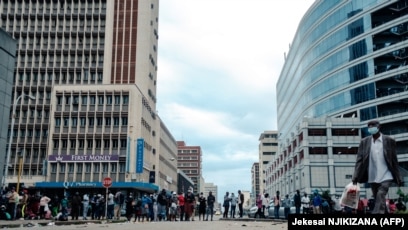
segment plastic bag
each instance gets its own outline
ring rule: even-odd
[[[340,204],[343,206],[346,206],[355,209],[357,209],[360,196],[360,187],[358,184],[354,185],[351,181],[345,188],[343,192],[340,200]]]

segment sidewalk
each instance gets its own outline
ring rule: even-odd
[[[88,229],[113,228],[118,227],[122,230],[134,229],[139,225],[143,225],[143,229],[148,230],[160,230],[167,229],[171,226],[172,229],[183,230],[189,230],[193,229],[197,230],[218,229],[229,230],[235,229],[238,227],[245,227],[249,229],[266,230],[287,230],[287,222],[282,220],[260,219],[247,218],[237,219],[231,219],[215,218],[214,221],[191,221],[187,222],[181,221],[171,222],[167,221],[155,222],[140,222],[132,223],[134,222],[127,223],[124,217],[123,219],[117,221],[107,222],[104,220],[71,220],[65,221],[43,220],[22,220],[8,221],[0,220],[0,228],[27,229],[28,227],[41,228],[48,228],[69,229],[86,227]]]

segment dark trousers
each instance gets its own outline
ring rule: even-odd
[[[241,202],[239,205],[238,203],[239,211],[239,215],[242,219],[243,215],[243,205]]]
[[[236,206],[235,205],[231,205],[231,211],[229,212],[231,212],[230,216],[231,218],[235,218],[235,214]]]
[[[225,218],[229,218],[228,217],[229,206],[225,206],[224,209],[223,217]]]
[[[384,214],[386,210],[386,196],[388,193],[389,188],[392,182],[390,181],[383,181],[385,182],[377,183],[371,183],[371,187],[375,201],[375,205],[373,211],[372,209],[372,214]]]

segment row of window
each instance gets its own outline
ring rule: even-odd
[[[106,173],[110,171],[112,173],[116,173],[119,165],[119,172],[124,174],[125,170],[125,163],[121,163],[113,162],[111,163],[93,163],[95,164],[90,163],[52,163],[51,166],[51,173],[57,173],[57,165],[59,164],[59,173],[66,173],[64,172],[73,173],[82,173],[83,171],[86,173],[97,173],[101,172]]]
[[[113,104],[118,105],[122,104],[126,105],[129,101],[129,96],[127,95],[101,95],[97,96],[91,95],[90,96],[86,95],[82,96],[76,95],[70,96],[72,95],[67,95],[69,96],[57,96],[57,102],[58,106],[63,104],[63,100],[65,100],[65,104],[77,104],[81,103],[83,105],[87,105],[89,100],[89,104],[93,105],[96,104],[96,100],[98,100],[98,104],[101,105],[105,104],[105,101],[107,105]]]
[[[48,129],[34,129],[36,130],[30,129],[26,129],[28,130],[22,129],[20,130],[14,129],[13,133],[13,137],[19,137],[17,136],[24,137],[33,137],[40,138],[41,136],[45,138],[48,137]],[[8,137],[10,137],[10,131],[9,129]]]
[[[110,125],[117,126],[124,126],[128,125],[128,117],[104,117],[106,118],[100,117],[80,117],[79,119],[76,117],[63,117],[65,118],[56,117],[55,120],[55,127],[60,127],[61,125],[61,121],[63,122],[62,126],[66,127],[70,126],[75,127],[78,125],[78,120],[79,122],[79,126],[84,127],[87,125],[90,126],[104,126],[102,125],[108,126],[112,126]]]
[[[53,145],[54,149],[58,149],[60,147],[63,149],[69,148],[67,147],[70,146],[70,148],[75,148],[78,146],[79,149],[84,149],[86,145],[87,149],[91,149],[94,147],[98,149],[103,147],[106,148],[116,148],[120,147],[122,149],[127,148],[127,140],[125,139],[90,139],[87,140],[83,139],[69,139],[71,140],[63,139],[54,139],[53,141]]]

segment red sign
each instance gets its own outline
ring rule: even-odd
[[[108,188],[112,186],[112,179],[109,177],[105,177],[102,182],[103,187]]]

